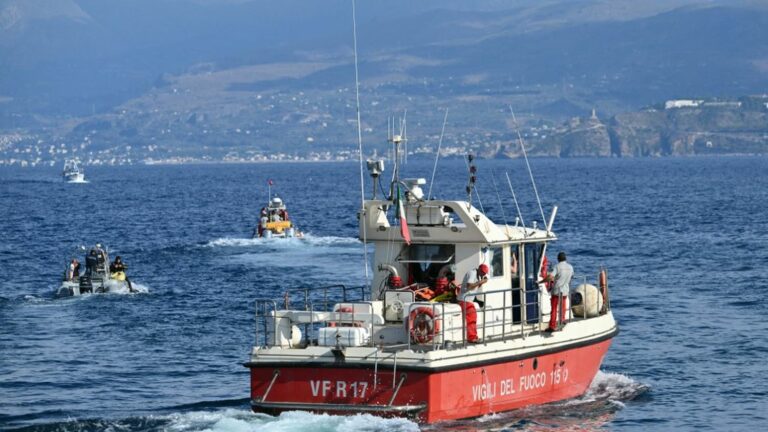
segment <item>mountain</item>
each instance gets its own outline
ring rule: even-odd
[[[111,0],[0,0],[0,54],[5,62],[0,82],[0,95],[14,98],[17,112],[81,114],[104,110],[147,91],[161,74],[181,74],[205,63],[219,69],[251,64],[306,60],[310,58],[348,56],[351,43],[351,13],[348,1],[334,0],[321,2],[293,0],[274,1]],[[441,59],[441,66],[413,71],[438,77],[475,72],[505,73],[518,82],[531,83],[539,79],[557,82],[577,78],[613,80],[613,75],[632,79],[651,80],[654,71],[632,73],[629,67],[656,60],[653,49],[663,58],[658,71],[682,73],[704,55],[711,66],[730,61],[729,41],[747,50],[761,47],[764,11],[747,3],[741,8],[691,0],[646,1],[639,5],[627,0],[533,1],[424,1],[415,3],[399,0],[385,3],[360,2],[357,9],[361,55],[404,54]],[[679,59],[674,56],[679,52],[692,54]],[[688,5],[692,10],[675,8]],[[347,73],[338,77],[348,81]],[[718,31],[700,31],[709,27]],[[700,9],[710,9],[709,16]]]
[[[158,148],[164,155],[217,153],[330,152],[353,147],[355,136],[349,124],[354,116],[350,1],[257,0],[0,0],[0,148],[3,133],[50,145],[84,147],[95,153],[120,148]],[[721,98],[764,93],[768,78],[768,6],[759,1],[653,0],[641,2],[626,0],[419,1],[394,0],[389,2],[357,2],[357,18],[364,138],[380,141],[389,114],[409,110],[409,132],[427,147],[436,141],[445,108],[450,111],[448,130],[461,146],[504,146],[512,132],[508,108],[514,108],[523,123],[548,122],[553,125],[574,116],[584,116],[594,108],[604,116],[614,116],[673,98]],[[590,150],[571,145],[573,156]],[[589,128],[588,137],[606,135]]]

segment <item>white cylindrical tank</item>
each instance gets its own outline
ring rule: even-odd
[[[587,317],[594,317],[598,316],[603,306],[603,300],[602,295],[596,286],[589,284],[581,284],[572,291],[571,296],[572,311],[574,318]]]

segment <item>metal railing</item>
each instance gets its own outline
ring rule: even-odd
[[[362,286],[348,287],[342,284],[336,284],[327,286],[317,287],[297,288],[286,290],[283,296],[284,309],[291,309],[291,304],[294,300],[298,300],[302,305],[302,310],[327,310],[334,304],[339,302],[358,301],[364,301],[369,299],[370,295],[366,286]],[[351,295],[359,290],[359,297]]]
[[[286,292],[283,300],[285,309],[289,309],[292,302],[297,300],[303,306],[301,310],[309,312],[310,322],[296,324],[303,327],[301,346],[317,345],[319,329],[329,324],[334,326],[365,325],[369,332],[368,346],[374,346],[374,336],[377,328],[402,324],[378,324],[373,320],[374,310],[365,287],[347,287],[342,284],[323,287],[296,289]],[[534,290],[526,291],[522,286],[476,293],[485,299],[485,306],[481,309],[475,304],[477,315],[482,317],[476,324],[476,331],[482,342],[524,339],[531,333],[543,330],[543,324],[550,322],[551,313],[549,319],[543,315],[542,290],[536,288],[536,296],[530,296]],[[407,343],[377,344],[387,348],[405,347],[436,350],[467,346],[467,320],[466,307],[450,308],[454,303],[413,302],[403,314]],[[578,275],[573,277],[571,294],[566,302],[566,322],[591,318],[605,314],[611,309],[607,286],[601,287],[598,280],[593,285],[587,275]],[[256,311],[256,346],[274,345],[278,338],[278,301],[271,299],[257,299],[255,303]],[[414,310],[427,307],[434,322],[429,335],[423,341],[413,340],[411,332],[413,325],[408,322]],[[598,313],[590,313],[585,306],[581,315],[575,315],[573,310],[576,286],[589,284],[598,288],[596,293],[588,291],[580,295],[580,304],[587,304],[593,294],[602,296],[602,304],[598,301]],[[314,321],[315,312],[337,312],[319,321]],[[341,308],[349,307],[352,311],[332,310],[339,303]],[[558,326],[564,324],[560,319],[563,313],[557,313]],[[454,316],[458,313],[461,317],[460,321]],[[367,312],[358,312],[360,308]],[[453,326],[446,325],[452,321]]]
[[[313,312],[332,312],[333,306],[339,303],[365,303],[369,295],[368,288],[364,286],[349,287],[341,284],[318,287],[298,288],[284,291],[282,301],[283,310],[290,310],[292,304],[298,304],[299,308],[293,310],[301,310],[309,312],[310,322],[301,324],[303,328],[301,345],[305,346],[317,343],[317,330],[325,321],[317,322],[312,321]],[[274,345],[278,338],[278,308],[279,300],[260,298],[254,300],[255,306],[255,346],[262,346]]]

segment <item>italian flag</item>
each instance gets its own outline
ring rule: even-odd
[[[406,216],[403,204],[402,193],[398,184],[398,216],[400,220],[400,233],[407,245],[411,245],[411,240],[409,230],[407,225]]]

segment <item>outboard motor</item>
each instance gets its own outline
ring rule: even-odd
[[[98,272],[99,261],[97,256],[88,254],[85,259],[86,269],[86,276],[90,276],[93,274]]]
[[[267,229],[262,232],[262,237],[265,238],[272,238],[273,233],[272,232],[272,231]]]
[[[285,232],[286,237],[295,237],[295,232],[294,228],[291,227],[286,229]]]
[[[91,279],[89,276],[81,276],[79,279],[79,286],[80,292],[81,294],[86,293],[92,293],[93,291],[93,287]]]

